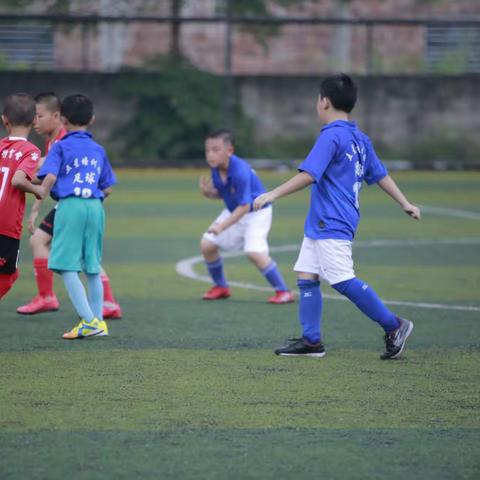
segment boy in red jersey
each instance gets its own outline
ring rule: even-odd
[[[42,201],[36,200],[33,205],[28,220],[28,228],[31,234],[30,240],[33,256],[33,265],[38,293],[30,302],[17,308],[17,313],[27,315],[58,310],[60,305],[53,288],[54,280],[52,271],[48,269],[48,261],[53,234],[53,230],[56,207],[49,211],[38,227],[34,228],[40,209]],[[64,137],[67,132],[61,120],[60,110],[61,100],[54,92],[45,92],[36,95],[36,114],[34,126],[35,132],[46,137],[45,154],[40,163],[41,164],[53,145]],[[115,300],[106,272],[102,269],[101,277],[104,290],[104,307],[103,314],[104,318],[120,318],[122,314],[120,306]]]
[[[25,210],[25,193],[31,193],[41,200],[44,196],[44,187],[32,184],[30,180],[35,174],[40,156],[40,152],[38,148],[26,140],[32,126],[35,116],[35,101],[31,96],[23,93],[17,93],[7,97],[2,117],[2,121],[9,135],[0,141],[0,300],[10,290],[19,275],[17,266],[23,218]]]

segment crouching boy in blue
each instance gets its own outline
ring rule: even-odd
[[[213,285],[202,297],[206,300],[217,300],[230,297],[230,290],[224,274],[222,257],[219,250],[243,250],[252,263],[256,266],[275,291],[275,294],[268,299],[269,304],[286,304],[294,301],[293,295],[286,284],[276,264],[269,255],[268,236],[272,220],[272,206],[266,204],[257,212],[252,211],[253,199],[265,190],[259,178],[246,161],[234,155],[233,136],[229,130],[221,129],[211,133],[206,139],[205,144],[206,161],[211,168],[211,178],[204,177],[200,178],[200,190],[205,197],[213,199],[222,199],[225,205],[224,209],[204,234],[201,241],[201,250],[209,273],[212,279]]]
[[[81,94],[67,96],[62,102],[60,113],[68,133],[51,148],[37,176],[42,180],[47,194],[50,190],[52,198],[58,201],[51,252],[48,264],[49,269],[61,274],[70,298],[81,320],[77,326],[62,336],[66,339],[75,339],[92,336],[108,336],[108,328],[102,317],[103,301],[103,288],[100,275],[105,217],[102,201],[110,192],[116,180],[105,151],[101,146],[92,140],[92,135],[86,131],[93,120],[93,104],[89,98]],[[80,271],[84,271],[88,284],[88,298],[79,276]]]
[[[401,206],[404,211],[413,218],[420,219],[420,210],[409,202],[397,186],[376,154],[369,139],[348,117],[358,98],[356,85],[347,75],[341,74],[327,78],[322,82],[317,107],[319,118],[325,125],[309,155],[300,165],[298,174],[273,190],[257,197],[253,204],[255,209],[312,184],[310,207],[305,224],[304,237],[299,256],[294,268],[297,273],[298,285],[300,291],[299,316],[303,332],[301,338],[277,349],[275,353],[279,355],[324,357],[325,349],[321,341],[320,323],[322,311],[322,299],[319,279],[325,280],[337,291],[352,301],[361,311],[384,329],[386,347],[381,359],[393,359],[400,355],[413,328],[413,322],[398,317],[388,309],[369,285],[354,276],[352,254],[352,242],[359,220],[359,194],[364,180],[368,185],[376,183]]]

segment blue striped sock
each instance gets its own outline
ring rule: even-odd
[[[283,277],[278,268],[277,264],[273,260],[268,266],[264,268],[261,272],[267,280],[276,291],[288,291],[289,289],[285,282]]]
[[[223,269],[223,260],[221,256],[213,262],[205,262],[209,273],[215,285],[226,288],[229,287],[225,277]]]
[[[378,296],[375,291],[364,282],[355,277],[351,279],[331,286],[337,291],[348,298],[366,315],[372,320],[378,323],[387,333],[397,329],[400,324],[396,315],[389,310]]]
[[[302,328],[303,336],[310,344],[316,344],[320,342],[321,334],[322,297],[320,287],[320,282],[317,280],[298,279],[297,284],[300,291],[299,300],[299,318]]]

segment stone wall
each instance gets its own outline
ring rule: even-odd
[[[480,152],[480,75],[459,76],[431,76],[357,77],[360,92],[359,101],[353,116],[361,128],[370,134],[375,144],[391,151],[400,150],[407,145],[439,138],[462,142],[466,140],[477,145]],[[270,77],[236,77],[235,85],[245,112],[253,119],[255,126],[255,140],[260,143],[278,139],[315,138],[319,128],[315,108],[319,79],[314,77],[280,76]],[[63,74],[32,72],[2,72],[0,79],[0,90],[2,99],[10,93],[24,91],[34,94],[43,91],[55,91],[61,96],[76,92],[86,93],[94,100],[96,111],[96,121],[92,128],[96,138],[118,157],[123,140],[114,132],[131,118],[133,106],[115,97],[112,90],[115,74]]]

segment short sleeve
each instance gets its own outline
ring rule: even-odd
[[[373,147],[369,141],[367,144],[367,157],[366,168],[364,178],[365,182],[369,185],[371,185],[376,183],[388,175],[388,171],[384,165],[378,157]]]
[[[243,165],[236,173],[236,174],[232,180],[235,189],[235,193],[238,205],[243,205],[250,204],[252,200],[251,195],[251,173],[249,165]]]
[[[38,161],[40,157],[40,150],[34,149],[25,153],[20,161],[16,171],[20,170],[24,172],[30,180],[34,176],[38,166]]]
[[[50,150],[46,157],[46,158],[37,175],[37,177],[41,179],[45,177],[49,174],[52,174],[58,178],[62,163],[62,156],[63,158],[61,147],[57,142]]]
[[[320,134],[310,152],[303,162],[299,165],[298,170],[303,171],[309,174],[314,178],[315,182],[319,182],[328,166],[336,154],[338,143],[336,135],[327,130],[327,131]]]
[[[104,161],[102,171],[100,175],[98,183],[98,187],[100,190],[104,190],[117,183],[116,177],[111,166],[108,157],[104,152]]]

